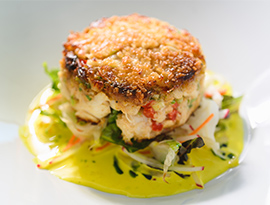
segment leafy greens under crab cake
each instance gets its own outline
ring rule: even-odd
[[[238,114],[238,108],[241,98],[234,98],[229,84],[221,77],[207,71],[204,56],[198,40],[185,30],[179,30],[165,22],[136,14],[127,16],[104,18],[93,23],[82,32],[72,32],[64,44],[63,57],[60,63],[60,70],[55,69],[51,70],[44,64],[45,70],[52,80],[52,86],[45,88],[31,104],[25,125],[20,130],[21,137],[28,148],[35,156],[37,167],[41,169],[47,169],[60,178],[72,182],[95,188],[106,192],[126,195],[132,197],[155,197],[175,194],[198,188],[203,188],[204,184],[229,169],[238,165],[238,159],[243,147],[243,123]]]

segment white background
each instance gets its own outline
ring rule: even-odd
[[[121,196],[106,194],[88,188],[82,187],[60,180],[46,172],[37,170],[31,161],[32,157],[18,139],[17,126],[23,124],[28,105],[36,94],[49,83],[49,79],[44,73],[42,64],[45,60],[50,67],[58,67],[62,49],[62,44],[66,39],[70,31],[81,31],[93,21],[103,17],[108,17],[112,15],[125,15],[136,12],[145,15],[158,18],[174,25],[188,30],[199,39],[205,53],[208,69],[221,74],[230,81],[238,94],[244,94],[249,91],[250,86],[255,79],[270,68],[270,2],[266,1],[109,1],[68,1],[20,1],[16,2],[0,1],[0,130],[0,204],[54,204],[58,203],[65,204],[139,204],[166,204],[170,203],[185,204],[263,204],[270,203],[270,188],[269,163],[270,151],[269,126],[265,126],[255,130],[251,139],[246,157],[240,166],[224,177],[206,185],[204,190],[198,190],[174,196],[155,199],[132,199]],[[257,90],[262,95],[270,95],[269,90],[264,87]]]

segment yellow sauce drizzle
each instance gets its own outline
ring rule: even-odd
[[[120,146],[110,144],[102,149],[89,149],[93,142],[85,141],[77,144],[64,152],[62,151],[67,144],[72,135],[65,125],[49,112],[51,108],[41,106],[46,106],[43,102],[56,96],[49,87],[34,100],[29,111],[25,126],[21,127],[20,134],[22,140],[32,154],[35,155],[35,162],[39,168],[48,170],[54,175],[64,180],[78,184],[87,186],[109,193],[125,195],[131,197],[151,197],[166,196],[180,193],[199,188],[196,184],[190,172],[182,172],[177,174],[169,171],[166,179],[168,183],[165,183],[162,178],[162,171],[147,166],[134,161],[123,152]],[[189,155],[189,158],[194,166],[204,166],[205,170],[196,172],[196,174],[201,180],[203,184],[213,179],[223,173],[227,170],[238,165],[238,160],[243,148],[243,124],[242,120],[237,113],[233,113],[228,119],[224,120],[224,122],[228,128],[215,134],[216,140],[222,144],[226,140],[227,147],[220,148],[226,153],[232,153],[232,159],[224,160],[214,155],[211,150],[205,146],[201,148],[193,149]],[[52,107],[55,111],[57,107],[63,101],[58,99]],[[44,108],[47,113],[39,114]]]

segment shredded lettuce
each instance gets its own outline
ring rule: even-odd
[[[43,65],[45,72],[51,79],[52,83],[52,87],[55,91],[59,92],[60,90],[58,86],[59,82],[59,79],[58,74],[59,70],[60,69],[56,68],[49,70],[48,66],[46,62],[44,62]]]
[[[168,152],[165,159],[164,163],[163,172],[164,176],[163,174],[163,179],[165,180],[166,175],[169,168],[171,166],[174,164],[176,156],[177,156],[178,149],[181,147],[181,143],[178,142],[174,140],[169,140],[164,142],[169,145],[169,147]]]
[[[187,124],[192,126],[193,129],[189,130],[191,131],[194,129],[198,128],[210,115],[213,115],[212,119],[196,133],[198,135],[203,138],[204,143],[215,151],[219,149],[220,146],[218,142],[216,142],[214,135],[216,127],[218,123],[219,119],[219,108],[215,101],[209,99],[203,98],[201,102],[200,106],[190,117],[188,121],[187,120]]]
[[[66,127],[66,125],[62,120],[60,117],[60,114],[59,113],[54,111],[55,112],[49,112],[45,110],[40,109],[40,114],[43,115],[47,116],[52,117],[60,124],[61,124]]]
[[[236,98],[232,96],[226,95],[225,95],[222,102],[222,109],[229,109],[230,111],[230,113],[238,111],[239,106],[242,99],[242,96]]]
[[[239,111],[238,110],[242,99],[242,96],[235,98],[231,96],[225,95],[223,100],[222,103],[222,109],[229,109],[229,115],[234,113]],[[225,121],[228,119],[220,119],[217,125],[217,129],[216,130],[217,132],[226,130],[227,128]]]
[[[150,147],[155,159],[156,159],[160,162],[164,164],[167,159],[167,165],[168,163],[168,156],[169,150],[172,150],[174,153],[178,151],[178,150],[181,145],[182,144],[176,141],[171,139],[172,140],[165,140],[158,142],[155,141],[151,143]],[[171,160],[174,160],[174,156],[173,159]]]
[[[187,154],[190,153],[193,148],[199,148],[203,146],[204,146],[203,138],[199,137],[185,142],[182,144],[172,139],[170,140],[165,140],[158,143],[159,142],[153,142],[150,146],[155,159],[159,162],[163,164],[163,180],[166,182],[165,178],[168,171],[169,170],[183,170],[187,168],[187,170],[192,170],[188,167],[185,167],[184,163],[188,159]],[[175,160],[179,164],[183,164],[181,168],[181,165],[175,165]],[[201,167],[197,169],[200,170],[204,170]],[[147,161],[149,165],[150,160],[148,159]],[[159,168],[158,166],[155,167]]]

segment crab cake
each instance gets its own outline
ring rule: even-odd
[[[198,106],[201,100],[205,70],[205,60],[198,40],[185,30],[179,30],[167,23],[156,19],[136,14],[127,16],[103,18],[93,23],[82,32],[72,32],[64,45],[63,58],[60,62],[61,70],[59,74],[61,83],[61,91],[63,95],[70,103],[78,119],[90,122],[95,126],[105,126],[109,114],[114,110],[119,111],[116,122],[117,126],[121,129],[124,142],[129,143],[132,139],[138,141],[145,139],[151,139],[162,133],[184,124],[192,113]]]

